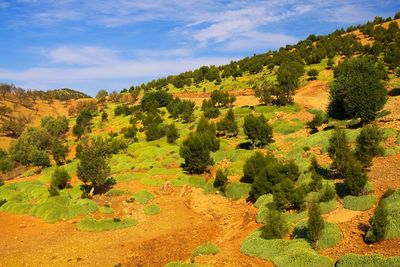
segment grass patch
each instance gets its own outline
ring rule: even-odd
[[[156,204],[149,204],[151,205],[147,205],[144,209],[144,213],[147,215],[156,215],[160,213],[161,211],[160,207]]]
[[[345,255],[340,258],[336,264],[337,267],[356,267],[360,266],[367,267],[383,267],[400,266],[400,257],[397,256],[393,257],[386,257],[382,255],[378,254],[361,255],[357,254],[350,253]]]
[[[143,190],[134,194],[133,197],[135,200],[141,204],[145,204],[149,202],[150,200],[154,199],[154,195],[151,193],[145,190]]]
[[[333,247],[339,243],[343,238],[342,231],[341,233],[340,227],[333,223],[324,222],[324,228],[321,233],[320,237],[317,243],[318,248],[323,249]],[[299,223],[298,223],[295,228],[293,232],[293,238],[297,239],[298,238],[302,238],[307,240],[310,242],[307,237],[308,233],[307,225],[307,221],[303,221]]]
[[[382,200],[383,201],[385,202],[387,209],[388,214],[385,235],[385,239],[390,239],[399,238],[400,236],[400,216],[399,218],[400,210],[400,190],[398,190],[388,197]]]
[[[275,121],[272,125],[274,133],[275,132],[277,132],[285,135],[293,133],[298,131],[304,128],[305,124],[304,122],[297,119],[292,119],[291,121],[283,120],[279,120]]]
[[[192,252],[191,256],[191,260],[193,260],[196,256],[201,255],[213,255],[217,254],[220,250],[218,246],[212,243],[206,243],[199,246]]]
[[[110,214],[114,212],[114,209],[110,208],[112,207],[102,206],[104,207],[99,207],[99,212],[103,213],[104,214]]]
[[[113,176],[113,177],[116,181],[118,183],[130,182],[131,181],[137,179],[137,178],[136,174],[130,173],[124,173],[126,174],[122,174]]]
[[[237,200],[243,198],[247,198],[249,194],[249,192],[251,188],[251,184],[236,182],[237,183],[232,183],[227,185],[225,192],[225,196],[228,198],[235,200]]]
[[[292,267],[303,267],[316,266],[323,267],[327,266],[331,267],[335,266],[333,260],[327,257],[319,255],[312,248],[308,242],[303,239],[290,240],[276,239],[267,240],[260,237],[260,230],[257,230],[247,237],[242,244],[240,249],[242,253],[250,256],[254,256],[265,260],[272,261],[277,266]]]
[[[267,194],[260,196],[254,204],[255,207],[257,208],[264,207],[269,203],[273,202],[273,195],[271,194]]]
[[[204,178],[200,176],[196,176],[186,175],[183,174],[171,180],[171,184],[176,187],[181,187],[187,185],[198,188],[203,188],[206,186],[206,182]]]
[[[365,195],[363,196],[348,196],[344,197],[344,208],[352,210],[363,211],[371,209],[374,204],[376,200],[375,196],[371,195]]]
[[[120,229],[134,226],[138,223],[135,219],[131,218],[115,219],[117,218],[111,219],[112,218],[102,219],[97,220],[95,219],[90,217],[86,217],[79,221],[78,226],[77,224],[77,229],[81,231],[94,232],[108,231]]]
[[[119,189],[112,189],[110,190],[104,195],[109,196],[120,196],[124,194],[125,192],[125,190]]]

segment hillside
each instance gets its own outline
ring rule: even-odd
[[[0,256],[1,266],[274,266],[400,266],[400,220],[398,216],[400,204],[400,63],[396,56],[399,50],[400,30],[391,30],[399,21],[376,21],[323,36],[312,35],[297,44],[221,66],[210,66],[149,82],[118,94],[99,91],[95,99],[74,99],[88,96],[66,89],[52,91],[50,99],[42,96],[29,98],[17,97],[18,89],[1,97],[1,123],[10,122],[15,125],[24,116],[26,121],[18,135],[0,138],[0,157],[1,177],[5,184],[0,186],[0,223],[3,229]],[[323,228],[312,241],[309,218],[314,206],[318,205]],[[339,95],[334,106],[335,92]]]

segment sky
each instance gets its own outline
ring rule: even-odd
[[[327,34],[339,28],[360,24],[379,16],[385,17],[392,16],[400,9],[400,0],[364,0],[354,1],[338,0],[334,1],[318,0],[214,0],[129,0],[0,0],[0,83],[12,83],[23,88],[44,90],[67,87],[85,92],[93,96],[99,89],[119,90],[164,76],[178,73],[205,65],[218,65],[255,54],[277,49],[288,44],[294,44],[312,34]]]

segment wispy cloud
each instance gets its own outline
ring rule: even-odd
[[[93,46],[63,46],[45,52],[53,63],[59,63],[75,65],[98,65],[109,64],[113,63],[118,62],[117,55],[118,51],[106,48]]]

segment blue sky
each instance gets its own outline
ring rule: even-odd
[[[33,89],[48,89],[66,87],[77,89],[93,95],[100,89],[117,90],[170,74],[174,74],[203,65],[227,63],[231,60],[277,48],[287,44],[293,44],[311,34],[327,34],[338,28],[361,23],[371,20],[377,15],[384,17],[393,16],[395,12],[400,10],[400,2],[396,0],[325,1],[317,0],[270,0],[266,1],[226,0],[215,1],[203,0],[153,0],[149,1],[107,0],[0,0],[0,82],[13,83],[24,88]]]

